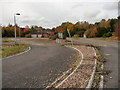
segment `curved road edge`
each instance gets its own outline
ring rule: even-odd
[[[73,70],[73,72],[69,75],[59,84],[54,88],[57,88],[61,85],[72,75],[73,75],[80,65],[82,64],[83,60],[84,56],[83,58],[83,53],[78,49],[74,47],[70,47],[76,50],[81,54],[82,58],[80,61],[80,62],[77,67]]]
[[[83,53],[78,49],[74,47],[69,46],[65,46],[65,47],[69,47],[74,49],[75,50],[76,50],[81,54],[82,58],[80,61],[79,65],[72,71],[71,74],[70,74],[63,80],[54,88],[57,88],[61,85],[73,74],[74,74],[74,73],[81,64],[83,60]],[[50,84],[52,85],[47,86],[46,89],[51,88],[56,82],[57,84],[57,80],[58,81],[68,73],[70,72],[68,71],[71,71],[73,69],[71,68],[69,69],[62,75],[58,78],[52,83]]]
[[[76,72],[74,71],[78,71],[77,70],[80,66],[82,63],[84,59],[83,60],[84,57],[82,52],[80,52],[82,51],[72,46],[65,46],[68,47],[72,48],[78,51],[79,53],[79,55],[80,53],[82,57],[82,61],[81,59],[80,62],[76,67],[67,77],[62,80],[61,81],[61,82],[56,85],[55,88],[59,88],[63,83],[65,83],[66,80]],[[89,78],[88,83],[86,89],[92,88],[93,78],[94,80],[94,75],[96,71],[97,59],[95,59],[94,64],[95,62],[94,66],[95,65],[93,68],[92,73],[91,71],[90,80]],[[60,80],[60,78],[62,78],[68,71],[69,73],[69,71],[71,68],[65,72],[66,73],[62,75],[62,76],[55,80],[55,82],[54,82],[49,86],[45,87],[48,88],[52,88],[50,87],[58,81],[56,80]],[[92,47],[94,52],[94,56],[96,56],[96,52],[94,47]]]
[[[29,45],[28,49],[22,52],[18,53],[14,55],[9,56],[4,58],[2,58],[2,60],[14,57],[15,56],[16,56],[26,53],[32,49]]]

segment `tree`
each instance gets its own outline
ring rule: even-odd
[[[90,37],[91,29],[87,29],[84,34],[88,37]]]
[[[105,27],[98,27],[97,29],[97,33],[95,33],[96,37],[102,37],[104,33],[107,33],[107,31]]]
[[[114,32],[115,30],[114,31],[114,26],[117,21],[116,19],[111,19],[110,23],[111,31]]]
[[[91,31],[90,36],[91,37],[96,37],[97,29],[95,26]]]
[[[105,27],[106,23],[106,20],[104,19],[103,18],[99,24],[99,27]]]
[[[118,20],[116,24],[114,26],[115,34],[118,38],[120,41],[120,18],[118,18]]]

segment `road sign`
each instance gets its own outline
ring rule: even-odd
[[[63,39],[63,33],[58,33],[58,37],[62,39]]]

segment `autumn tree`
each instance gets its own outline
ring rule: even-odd
[[[120,20],[119,16],[117,22],[114,26],[115,32],[115,34],[118,38],[120,41]]]
[[[117,21],[117,19],[111,19],[110,23],[111,31],[111,32],[115,32],[114,27],[114,26]]]
[[[87,29],[84,33],[88,38],[90,37],[91,29]]]
[[[97,29],[95,26],[91,31],[90,36],[91,37],[96,37]]]

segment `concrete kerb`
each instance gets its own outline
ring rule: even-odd
[[[101,80],[99,84],[99,90],[103,90],[104,77],[105,76],[101,75]],[[105,66],[101,65],[101,69],[103,70],[103,67]]]
[[[78,69],[79,66],[82,64],[83,61],[83,53],[80,50],[74,47],[71,47],[72,48],[76,50],[82,55],[82,59],[78,66],[74,70],[69,76],[66,77],[62,82],[55,87],[55,88],[57,88],[65,82],[70,76],[74,74],[75,71]],[[96,65],[97,65],[97,59],[95,59],[95,66],[93,67],[93,72],[92,73],[89,81],[87,87],[86,87],[86,90],[90,90],[92,86],[93,80],[94,79],[94,75],[96,70]],[[101,81],[100,87],[103,87],[103,79]],[[96,52],[95,49],[93,48],[94,51],[94,54],[96,56]],[[56,81],[51,84],[55,83]],[[69,70],[65,72],[68,72]],[[68,47],[67,45],[66,47]],[[103,77],[102,75],[101,77]],[[49,88],[49,86],[47,88]],[[70,46],[69,47],[70,47]],[[65,75],[65,74],[64,74]],[[63,76],[63,75],[62,75]],[[61,78],[61,77],[60,77]],[[59,79],[58,79],[59,80]]]
[[[46,87],[46,89],[51,87],[53,85],[59,80],[67,74],[72,68],[69,69],[61,76],[54,81],[51,85]]]
[[[93,81],[95,72],[96,70],[97,59],[95,59],[95,66],[93,68],[93,73],[92,71],[90,79],[86,88],[86,90],[90,90],[92,86]],[[93,49],[95,57],[96,56],[96,52],[94,48]]]
[[[73,74],[74,74],[74,73],[81,64],[83,60],[83,54],[80,50],[76,49],[78,48],[70,47],[76,50],[82,55],[82,59],[80,63],[69,76],[68,76],[59,84],[54,88],[57,88],[61,85]],[[54,81],[51,85],[46,87],[47,90],[49,88],[54,84],[64,76],[67,74],[65,73],[67,73],[73,68],[71,68],[65,72],[62,76]],[[65,47],[69,47],[71,46],[67,46]]]
[[[3,58],[2,59],[2,60],[14,57],[15,56],[17,56],[25,53],[31,50],[31,46],[30,48],[29,46],[27,50],[17,54],[13,55]]]
[[[62,82],[55,87],[56,88],[57,88],[65,82],[70,76],[74,74],[74,73],[82,63],[83,61],[83,53],[78,49],[74,47],[70,47],[76,50],[82,55],[82,59],[79,64],[70,75],[65,78]]]
[[[91,75],[91,77],[88,84],[86,88],[86,90],[90,90],[92,86],[93,81],[95,72],[96,70],[97,63],[97,59],[95,59],[95,65],[93,71]],[[104,77],[105,76],[101,75],[101,80],[99,84],[99,90],[103,90],[103,83]],[[95,48],[93,48],[95,56],[97,56],[96,53]],[[102,64],[101,69],[103,69],[103,65]]]

